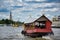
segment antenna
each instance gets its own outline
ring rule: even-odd
[[[29,15],[28,22],[29,24],[32,20],[32,17],[30,13]]]
[[[29,18],[31,18],[32,17],[30,13]]]
[[[43,8],[42,15],[45,15],[45,10]]]

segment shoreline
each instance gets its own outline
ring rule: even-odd
[[[54,28],[60,28],[60,27],[51,27]]]

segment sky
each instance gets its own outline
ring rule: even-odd
[[[16,21],[26,22],[35,20],[41,16],[43,14],[47,17],[49,17],[47,18],[51,20],[53,16],[55,16],[60,15],[60,0],[0,0],[0,19],[4,19],[8,18],[9,20],[10,10],[12,14],[12,18],[15,22]],[[30,20],[29,21],[29,19],[30,19]]]

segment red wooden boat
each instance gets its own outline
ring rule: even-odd
[[[41,37],[46,35],[53,34],[51,27],[52,22],[44,15],[43,15],[36,20],[30,23],[25,23],[24,26],[24,31],[23,29],[22,34],[27,35],[25,36],[37,37]]]

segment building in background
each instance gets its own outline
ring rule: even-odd
[[[10,10],[10,19],[12,22],[12,14]]]
[[[60,15],[58,16],[54,16],[52,19],[52,26],[55,27],[60,27]]]

